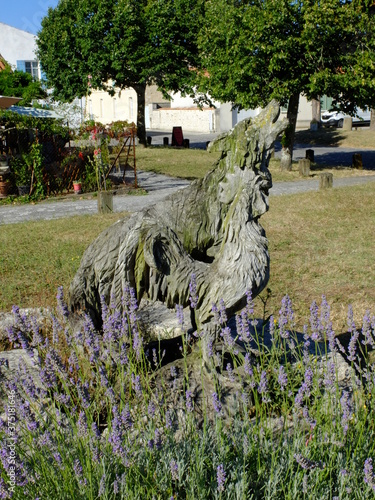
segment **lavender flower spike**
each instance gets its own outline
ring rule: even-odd
[[[224,486],[226,478],[226,475],[223,464],[220,464],[217,468],[217,489],[219,492],[223,492],[224,490]]]
[[[364,482],[369,486],[375,491],[375,480],[373,470],[372,458],[367,458],[364,464]]]

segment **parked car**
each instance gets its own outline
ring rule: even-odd
[[[338,111],[323,111],[321,117],[321,121],[323,126],[328,127],[334,127],[341,128],[343,127],[344,119],[345,118],[350,116]],[[371,112],[368,110],[357,109],[357,115],[352,117],[353,125],[363,125],[370,124]]]

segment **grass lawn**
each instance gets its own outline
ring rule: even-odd
[[[24,307],[54,306],[57,287],[62,285],[66,290],[78,267],[85,248],[108,226],[118,220],[123,214],[115,213],[111,214],[88,216],[79,216],[48,221],[36,221],[2,226],[0,233],[0,280],[1,284],[0,295],[0,310],[7,311],[15,304]]]
[[[326,294],[328,302],[332,305],[332,314],[337,331],[344,330],[347,307],[351,302],[356,313],[361,316],[366,309],[372,309],[375,302],[375,250],[370,233],[375,224],[374,184],[287,196],[270,198],[270,210],[261,220],[268,236],[271,259],[271,276],[269,284],[272,294],[267,303],[268,312],[277,313],[282,297],[288,292],[295,305],[297,323],[307,318],[312,300],[320,301],[322,294]],[[54,305],[57,287],[62,284],[66,290],[77,269],[84,250],[104,228],[118,220],[120,214],[87,216],[3,226],[0,233],[0,277],[2,285],[0,292],[0,311],[10,310],[13,304],[25,307]],[[262,302],[259,297],[256,301],[258,314],[262,309]]]

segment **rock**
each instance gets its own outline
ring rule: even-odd
[[[272,186],[271,175],[268,169],[269,158],[276,138],[287,126],[287,121],[277,121],[280,112],[278,102],[272,101],[257,117],[241,121],[230,133],[218,137],[208,148],[212,151],[221,151],[221,156],[214,169],[203,178],[195,181],[189,186],[150,208],[118,222],[101,234],[87,249],[69,291],[69,303],[72,311],[88,311],[98,326],[101,322],[101,296],[108,303],[112,300],[121,310],[124,287],[129,286],[134,288],[137,300],[146,299],[152,302],[159,301],[174,310],[175,304],[189,307],[189,285],[194,274],[199,299],[197,307],[192,313],[192,325],[197,330],[212,320],[212,304],[224,300],[228,315],[232,315],[246,304],[246,292],[250,289],[254,298],[266,285],[269,278],[269,256],[265,234],[258,218],[268,210],[268,189]]]

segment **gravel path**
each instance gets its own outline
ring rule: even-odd
[[[0,224],[10,224],[33,220],[47,220],[78,215],[97,213],[97,199],[77,199],[70,197],[69,199],[56,201],[49,200],[35,204],[17,205],[8,205],[0,206]],[[150,206],[163,199],[168,195],[188,185],[189,181],[182,179],[178,179],[150,172],[137,172],[139,185],[147,191],[148,195],[125,195],[117,194],[113,200],[114,212],[120,212],[125,211],[134,212]],[[314,147],[316,163],[332,165],[351,165],[353,153],[360,151],[347,148],[331,147]],[[274,183],[273,187],[270,191],[271,196],[290,194],[318,190],[319,186],[319,180],[302,180],[298,181]],[[375,181],[375,150],[367,150],[362,152],[364,169],[369,170],[374,170],[374,175],[370,175],[346,178],[334,179],[334,187],[348,186]],[[192,134],[186,133],[185,137],[190,138],[191,147],[205,148],[207,142],[213,139],[217,134]],[[152,131],[152,144],[163,144],[163,137],[168,136],[167,132],[158,132]],[[304,158],[306,149],[310,146],[302,145],[297,145],[294,151],[294,159]],[[280,154],[280,148],[276,146],[276,157]]]

